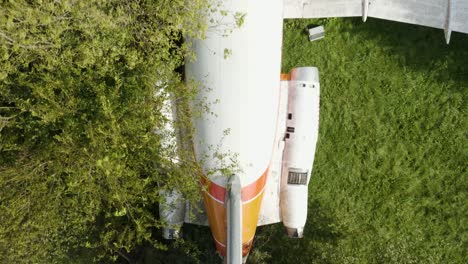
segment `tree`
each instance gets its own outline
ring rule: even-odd
[[[191,38],[202,37],[205,27],[201,11],[208,6],[207,0],[144,1],[91,0],[85,1],[39,1],[3,1],[0,5],[0,253],[5,263],[82,263],[92,261],[106,262],[121,259],[134,260],[136,249],[144,244],[155,248],[165,248],[159,241],[158,230],[162,223],[158,218],[157,206],[160,201],[159,190],[176,186],[190,199],[196,192],[196,181],[188,181],[187,177],[195,177],[191,163],[180,163],[176,166],[170,161],[176,154],[172,145],[164,144],[167,134],[153,132],[164,127],[169,121],[160,110],[170,94],[180,100],[188,100],[194,91],[181,84],[180,75],[175,71],[190,54],[187,44],[181,42],[181,35]],[[182,119],[181,127],[188,124]]]

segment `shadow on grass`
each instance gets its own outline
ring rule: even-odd
[[[217,255],[211,232],[209,227],[188,224],[184,224],[182,228],[182,236],[183,238],[175,240],[166,240],[162,239],[161,241],[167,248],[167,250],[157,250],[150,246],[144,247],[140,249],[140,252],[137,252],[140,257],[136,264],[142,264],[167,263],[176,264],[209,263],[222,263],[222,259]]]
[[[304,238],[300,239],[294,239],[287,237],[284,227],[280,223],[272,225],[258,227],[253,247],[247,262],[251,264],[266,263],[329,263],[332,252],[338,241],[342,235],[334,225],[335,221],[330,212],[322,207],[318,201],[313,201],[309,206],[308,210],[309,214],[304,233]],[[200,226],[185,224],[183,227],[183,239],[163,242],[169,249],[163,251],[151,249],[151,247],[144,248],[138,264],[157,263],[222,263],[222,259],[217,255],[212,236],[209,227]]]
[[[249,263],[255,264],[256,263],[328,263],[330,255],[332,254],[331,250],[335,247],[342,234],[334,224],[335,220],[329,211],[322,207],[318,201],[314,200],[309,206],[308,211],[308,217],[304,233],[304,237],[300,239],[295,239],[287,237],[286,232],[282,224],[277,224],[259,227],[256,236],[251,254],[249,258]]]
[[[446,44],[443,30],[439,29],[385,20],[380,19],[370,18],[367,22],[363,23],[360,18],[350,18],[352,26],[350,30],[351,34],[358,34],[360,39],[373,41],[387,53],[397,57],[401,66],[418,71],[428,71],[432,68],[436,69],[440,69],[437,75],[437,81],[446,82],[451,80],[468,84],[468,65],[467,61],[468,55],[468,34],[456,32],[452,32],[451,40],[449,45]]]

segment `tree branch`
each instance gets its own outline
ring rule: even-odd
[[[53,43],[45,42],[36,42],[36,44],[44,44],[42,45],[25,45],[17,43],[14,39],[10,37],[6,34],[5,33],[0,31],[0,36],[7,40],[7,44],[12,45],[16,44],[15,43],[20,47],[26,49],[31,49],[46,48],[54,46],[51,44]]]
[[[134,261],[128,256],[119,250],[116,250],[117,253],[126,260],[127,260],[128,263],[134,263]]]
[[[5,39],[11,44],[13,44],[15,41],[10,37],[3,32],[0,32],[0,36],[1,36]]]

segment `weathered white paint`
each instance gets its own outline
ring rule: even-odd
[[[288,106],[287,114],[289,115],[286,122],[286,128],[285,147],[283,155],[283,161],[280,192],[280,204],[283,224],[289,229],[293,229],[297,230],[297,236],[301,238],[307,217],[308,187],[311,175],[318,135],[320,86],[319,83],[318,68],[312,67],[294,68],[291,73],[291,80],[289,85]],[[307,174],[306,182],[303,184],[291,184],[288,180],[288,176],[291,171],[302,172]]]
[[[447,32],[446,35],[448,42],[450,38],[449,32],[454,31],[468,33],[468,0],[284,0],[284,18],[311,18],[334,17],[345,17],[362,16],[364,21],[368,17],[372,17],[426,26],[443,29]],[[447,25],[450,25],[450,29],[446,31]]]
[[[186,75],[188,80],[198,81],[203,88],[197,98],[206,103],[211,103],[210,110],[213,114],[206,114],[194,120],[195,130],[194,145],[197,158],[203,162],[203,167],[206,173],[213,169],[224,165],[218,159],[213,157],[216,152],[230,156],[236,155],[240,171],[234,172],[239,175],[242,186],[248,185],[258,179],[269,166],[272,155],[278,103],[278,90],[280,74],[282,34],[282,0],[237,1],[230,0],[222,2],[222,9],[228,11],[228,15],[222,19],[223,26],[212,25],[208,32],[205,40],[193,40],[193,48],[197,57],[195,61],[186,63]],[[218,173],[209,176],[212,181],[221,186],[226,186],[227,177]],[[236,13],[245,14],[245,22],[240,28],[236,28],[236,22],[232,15]],[[232,32],[224,36],[223,29],[230,27],[234,28]],[[214,21],[220,21],[220,16],[215,16]],[[225,58],[225,50],[231,54]],[[267,11],[264,6],[269,6]],[[225,131],[230,131],[226,136]]]

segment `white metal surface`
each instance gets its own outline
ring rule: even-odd
[[[445,29],[450,25],[448,32],[453,31],[468,33],[468,0],[284,0],[284,18],[310,18],[333,17],[343,17],[362,16],[364,21],[368,17],[372,17],[438,28]],[[448,41],[451,34],[446,34]]]
[[[339,17],[362,16],[362,0],[284,0],[284,9],[283,18],[309,18],[332,17]]]
[[[369,4],[370,6],[369,0],[362,0],[362,18],[363,22],[366,22],[368,16]]]
[[[198,225],[209,226],[208,219],[207,220],[206,210],[202,199],[196,204],[192,204],[188,202],[186,202],[185,216],[184,221],[186,223],[194,224]]]
[[[159,207],[160,216],[162,220],[167,224],[163,229],[163,237],[166,239],[175,239],[179,237],[181,227],[184,222],[185,214],[185,202],[183,198],[179,192],[174,190],[175,191],[162,191],[161,194],[165,198],[164,202]]]
[[[446,14],[446,18],[444,26],[444,32],[446,40],[446,42],[448,45],[450,40],[452,29],[452,17],[454,13],[455,10],[453,9],[454,7],[454,3],[453,5],[452,0],[448,0],[448,2]]]
[[[205,173],[225,165],[214,154],[226,155],[237,159],[240,170],[236,172],[240,177],[242,186],[252,183],[262,175],[268,167],[272,156],[278,99],[278,90],[281,56],[282,30],[282,0],[237,1],[229,0],[222,2],[221,9],[229,11],[226,17],[215,17],[214,21],[222,21],[222,27],[211,25],[205,40],[195,40],[192,44],[197,57],[195,61],[186,63],[186,75],[188,79],[200,82],[202,88],[198,98],[202,102],[209,104],[209,110],[214,114],[208,114],[194,120],[195,130],[194,145],[197,158],[202,162]],[[212,181],[221,186],[226,186],[226,177],[218,173],[209,176]],[[239,28],[235,28],[238,21],[233,18],[235,14],[244,15],[244,22]],[[233,30],[225,36],[222,32],[224,28],[232,26]],[[264,6],[269,6],[267,11]]]
[[[296,230],[297,237],[301,237],[303,228],[307,218],[308,184],[310,180],[318,136],[319,114],[319,102],[320,92],[318,74],[317,68],[313,67],[294,68],[291,73],[291,81],[289,85],[288,108],[286,126],[285,147],[284,151],[280,193],[280,205],[283,223],[289,230]]]
[[[288,98],[288,89],[289,81],[281,81],[279,97],[280,102],[279,107],[278,121],[275,142],[271,164],[262,204],[260,211],[258,223],[259,226],[281,222],[279,190],[280,190],[280,183],[284,145],[284,136],[286,124],[286,117]]]
[[[180,192],[176,190],[164,190],[159,193],[165,200],[160,204],[159,209],[160,217],[166,225],[163,229],[163,237],[166,239],[177,239],[180,235],[180,226],[184,223],[185,213],[185,202]],[[166,120],[164,127],[155,129],[155,133],[162,135],[166,139],[162,143],[162,150],[165,151],[164,156],[171,158],[171,162],[175,164],[179,162],[177,152],[181,146],[181,143],[178,137],[174,126],[174,122],[177,117],[177,113],[176,106],[173,101],[172,95],[167,93],[160,92],[155,95],[163,98],[163,103],[161,111]],[[157,85],[161,85],[164,83],[160,83]]]
[[[468,1],[464,0],[451,0],[450,3],[452,7],[450,8],[453,12],[453,14],[451,14],[451,21],[450,23],[452,31],[454,31],[468,33]]]
[[[323,26],[319,26],[317,27],[309,28],[309,40],[312,41],[318,40],[324,38],[325,35],[324,28]]]

